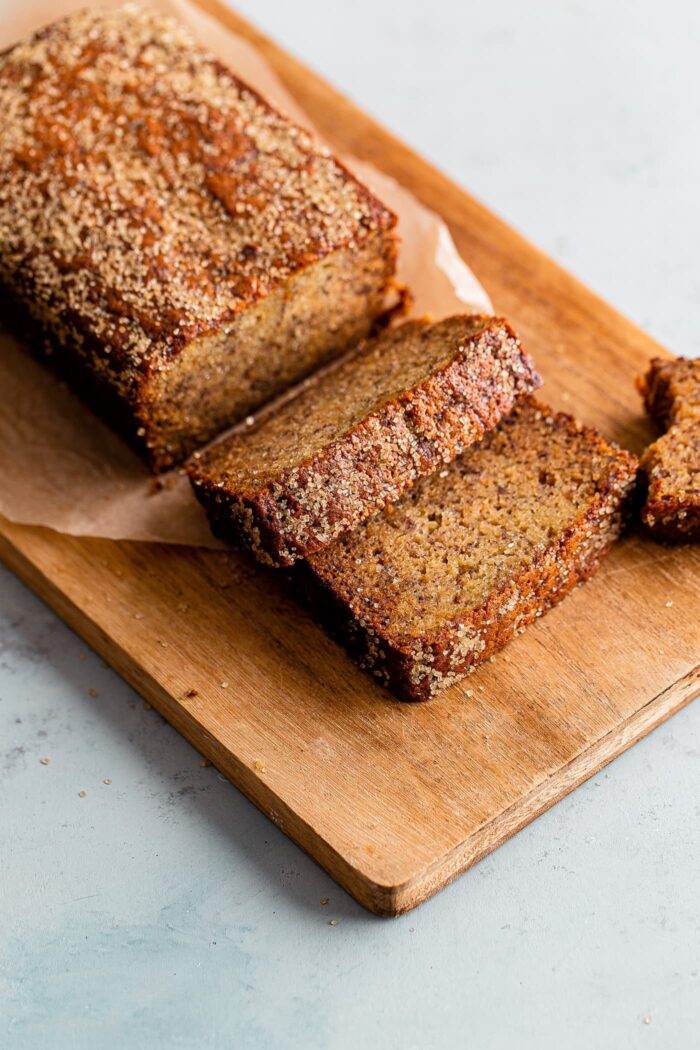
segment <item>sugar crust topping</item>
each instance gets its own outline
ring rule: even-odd
[[[296,272],[334,250],[394,224],[394,217],[301,129],[286,120],[192,40],[187,31],[164,16],[129,5],[123,9],[83,11],[53,25],[0,57],[0,282],[33,305],[34,313],[60,338],[75,341],[126,379],[157,368],[196,336],[226,327],[243,307],[263,297]]]

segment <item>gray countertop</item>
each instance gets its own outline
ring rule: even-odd
[[[228,1048],[327,1050],[461,1048],[480,1050],[700,1047],[700,704],[691,705],[430,902],[403,918],[383,921],[364,912],[190,747],[11,574],[0,569],[0,1043],[6,1050],[154,1050]],[[682,2],[607,0],[415,2],[240,0],[237,6],[677,353],[700,354],[700,204],[700,7]]]

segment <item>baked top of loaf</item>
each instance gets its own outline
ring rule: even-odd
[[[37,314],[54,330],[75,330],[79,338],[102,348],[110,367],[128,383],[137,374],[155,371],[194,338],[226,326],[243,308],[263,298],[292,275],[336,250],[395,224],[395,217],[304,131],[288,121],[191,39],[186,30],[158,13],[132,8],[82,11],[48,27],[0,56],[0,277],[14,292],[31,297]]]
[[[648,447],[641,459],[641,465],[648,478],[647,498],[641,514],[644,522],[658,537],[671,540],[700,540],[700,360],[666,360],[657,358],[652,360],[648,371],[638,384],[649,413],[661,426],[669,428],[659,439]]]
[[[299,394],[247,431],[236,433],[196,458],[189,470],[197,492],[221,535],[242,539],[261,559],[284,565],[315,550],[399,496],[407,486],[449,460],[480,437],[511,409],[517,397],[541,385],[534,366],[509,324],[501,318],[474,315],[453,317],[430,325],[427,321],[410,321],[367,342],[336,367],[311,381]]]
[[[598,433],[526,396],[500,424],[443,470],[418,482],[402,499],[311,557],[304,567],[311,595],[331,623],[360,655],[361,662],[405,698],[423,698],[477,664],[592,571],[620,528],[622,507],[636,480],[636,459],[606,441]]]

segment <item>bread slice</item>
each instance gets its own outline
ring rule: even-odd
[[[637,382],[648,412],[666,432],[646,450],[640,462],[648,483],[646,500],[642,510],[642,520],[652,533],[660,539],[672,541],[700,541],[700,360],[667,360],[656,358],[651,361],[648,373]]]
[[[643,398],[647,412],[659,425],[665,429],[684,419],[700,419],[700,359],[691,360],[683,358],[655,358],[650,361],[649,369],[636,383]]]
[[[477,440],[511,409],[516,397],[537,387],[541,382],[511,327],[503,319],[480,316],[457,316],[434,324],[412,321],[379,336],[331,371],[311,382],[294,398],[250,430],[233,435],[197,458],[188,469],[198,497],[205,507],[215,532],[227,540],[244,543],[262,562],[286,566],[320,548],[396,498],[419,477],[425,476]]]
[[[307,133],[289,121],[192,40],[185,29],[151,9],[126,8],[82,10],[46,28],[0,56],[0,319],[30,339],[103,418],[117,426],[156,471],[170,467],[225,428],[366,336],[383,313],[396,262],[395,216]]]
[[[608,443],[597,433],[527,397],[479,443],[436,474],[421,481],[398,502],[313,556],[295,572],[320,620],[347,645],[359,663],[403,700],[424,700],[473,669],[594,572],[620,530],[636,476],[636,457]]]

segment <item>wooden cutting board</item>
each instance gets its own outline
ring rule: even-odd
[[[465,683],[424,706],[401,705],[372,683],[289,596],[281,579],[234,554],[76,538],[0,521],[0,552],[7,563],[241,790],[367,908],[382,914],[398,914],[421,903],[700,692],[700,548],[671,549],[632,533],[616,547],[593,582],[577,591]],[[636,452],[650,437],[632,381],[652,355],[663,351],[650,339],[308,70],[214,0],[202,0],[201,7],[259,47],[323,133],[337,148],[375,162],[447,219],[458,246],[494,298],[496,309],[513,318],[546,379],[545,396],[557,407],[568,408]]]

